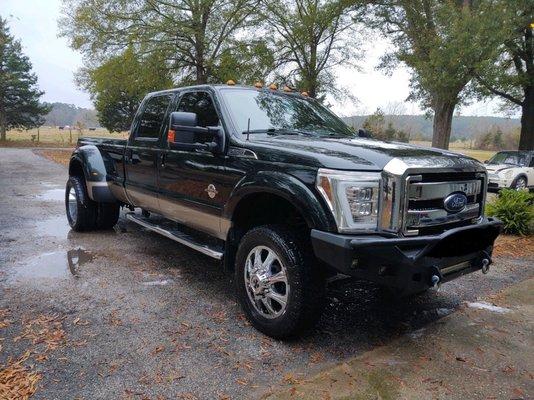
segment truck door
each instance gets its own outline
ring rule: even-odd
[[[170,93],[157,95],[148,98],[141,104],[139,112],[133,125],[128,144],[125,151],[126,193],[132,205],[155,212],[159,211],[157,191],[157,174],[156,165],[160,150],[159,140],[166,116],[168,107],[173,95]]]
[[[228,197],[228,193],[223,193],[225,187],[229,186],[223,184],[225,178],[224,157],[204,150],[172,150],[165,144],[158,164],[159,172],[159,197],[161,213],[167,218],[220,238],[225,238],[227,225],[221,218],[224,203],[223,199]],[[193,112],[197,114],[198,126],[221,126],[219,116],[212,95],[206,90],[193,90],[180,93],[175,107],[171,111]],[[184,144],[189,140],[190,135],[184,133]],[[176,136],[175,142],[179,142],[180,137]]]

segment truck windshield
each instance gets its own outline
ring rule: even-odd
[[[521,166],[525,166],[527,162],[527,154],[518,152],[499,152],[493,156],[487,163],[491,165],[503,164],[507,164]]]
[[[245,133],[248,129],[248,122],[250,118],[250,133],[264,133],[272,135],[283,134],[298,134],[318,136],[355,136],[354,132],[342,121],[336,116],[314,100],[280,93],[247,89],[222,89],[221,94],[226,103],[234,123],[239,132]]]

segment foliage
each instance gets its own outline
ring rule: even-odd
[[[100,66],[93,69],[84,69],[78,77],[79,84],[89,91],[94,102],[100,123],[111,132],[119,132],[128,130],[138,107],[146,93],[173,87],[172,80],[168,71],[161,68],[162,62],[161,57],[156,53],[150,55],[143,59],[129,48],[122,54],[112,58]]]
[[[292,1],[274,0],[263,0],[263,17],[267,22],[270,39],[270,44],[276,53],[276,63],[279,68],[278,72],[280,76],[287,84],[308,92],[309,96],[324,99],[324,94],[329,93],[341,94],[341,90],[336,87],[336,79],[332,71],[333,67],[342,64],[346,66],[355,65],[359,48],[352,11],[349,7],[349,2],[345,0],[296,0]]]
[[[480,97],[497,96],[503,100],[507,108],[513,110],[522,109],[522,124],[520,149],[534,149],[534,22],[534,2],[530,0],[516,0],[512,3],[508,0],[496,0],[493,5],[500,12],[499,25],[499,30],[508,36],[499,46],[494,58],[489,58],[477,75],[475,87]]]
[[[254,46],[254,41],[249,39],[252,35],[247,30],[257,26],[257,20],[254,15],[260,0],[182,0],[178,1],[156,0],[64,0],[63,18],[60,24],[63,36],[68,38],[72,47],[82,52],[89,61],[99,64],[121,53],[131,46],[137,55],[155,54],[171,72],[176,80],[182,83],[199,83],[218,82],[222,75],[227,76],[228,57],[243,62],[249,59],[251,68],[259,61],[256,57],[250,57],[250,49],[247,44]],[[240,58],[240,50],[244,50],[245,56]],[[234,80],[240,81],[242,76],[234,76]]]
[[[10,34],[6,21],[0,17],[0,140],[5,141],[7,129],[29,129],[40,126],[44,121],[42,116],[48,112],[48,108],[44,105],[40,104],[39,100],[43,93],[37,88],[37,76],[31,72],[32,66],[28,57],[23,54],[20,42]]]
[[[517,150],[519,143],[519,132],[515,130],[503,132],[500,127],[496,126],[487,131],[476,136],[475,141],[475,147],[479,149],[486,150]]]
[[[370,25],[382,30],[396,45],[394,52],[386,55],[383,59],[383,68],[390,69],[400,62],[412,68],[411,89],[410,99],[420,101],[423,106],[431,109],[434,114],[433,137],[433,146],[447,148],[449,143],[452,117],[456,106],[464,100],[466,95],[464,89],[484,61],[492,56],[497,46],[502,40],[501,36],[496,34],[499,23],[499,15],[492,9],[490,0],[476,1],[404,0],[370,0],[372,15],[368,21]]]
[[[98,127],[99,125],[95,110],[80,107],[70,104],[55,102],[57,103],[45,103],[49,109],[49,113],[45,116],[45,120],[44,124],[50,126],[72,126],[79,122],[88,127]]]
[[[366,130],[372,133],[374,139],[375,138],[381,140],[408,142],[409,140],[409,134],[401,129],[395,129],[391,121],[386,122],[386,118],[383,111],[378,107],[374,114],[367,117],[362,126]]]
[[[513,234],[526,235],[532,232],[532,224],[534,220],[534,194],[524,191],[518,191],[510,189],[503,189],[499,194],[495,201],[487,204],[486,211],[487,215],[499,218],[504,224],[504,228],[505,232]]]

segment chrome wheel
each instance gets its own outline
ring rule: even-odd
[[[521,177],[517,179],[515,186],[515,190],[521,191],[519,190],[525,190],[527,185],[526,182],[525,178]]]
[[[248,296],[256,311],[261,315],[266,318],[272,319],[280,316],[286,311],[290,287],[287,278],[287,271],[280,259],[274,251],[265,246],[257,246],[250,251],[246,259],[244,271],[244,280]]]
[[[70,187],[68,197],[68,212],[73,224],[75,224],[77,219],[77,200],[76,193],[74,187]]]

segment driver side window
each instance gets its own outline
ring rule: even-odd
[[[183,95],[176,110],[180,112],[189,112],[196,113],[198,126],[204,127],[213,126],[219,126],[219,119],[210,94],[206,92],[198,91],[200,92],[188,92]]]

